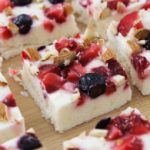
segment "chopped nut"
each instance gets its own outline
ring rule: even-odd
[[[7,82],[3,75],[0,73],[0,86],[6,86],[7,84]]]
[[[134,53],[135,52],[140,52],[141,50],[141,48],[139,44],[138,44],[134,41],[128,40],[127,42]]]
[[[69,15],[73,13],[73,6],[72,8],[71,4],[65,4],[64,6],[64,10],[65,14]]]
[[[150,34],[150,30],[144,29],[140,29],[135,33],[135,37],[139,40],[145,40]]]
[[[85,40],[90,40],[96,37],[98,37],[98,34],[96,30],[96,25],[92,23],[90,23],[87,27],[84,33],[83,38]]]
[[[56,64],[60,66],[65,65],[65,63],[68,59],[69,63],[70,64],[76,57],[76,53],[71,51],[62,51],[59,55],[59,56],[54,58],[54,64]],[[66,65],[68,65],[67,63]]]
[[[40,58],[40,56],[37,50],[33,48],[27,48],[25,51],[29,58],[33,61],[38,61]]]
[[[4,87],[5,86],[8,84],[5,82],[1,82],[0,80],[0,86]]]
[[[120,13],[124,13],[126,11],[126,7],[124,3],[120,2],[118,2],[117,5],[117,11]]]
[[[89,134],[90,136],[99,137],[105,137],[107,134],[107,130],[94,129],[90,131]]]
[[[108,60],[112,58],[116,58],[116,56],[114,52],[109,48],[102,54],[102,60],[106,62]]]
[[[8,27],[13,33],[13,34],[17,34],[19,30],[19,29],[13,22],[9,22]]]
[[[105,8],[101,13],[100,15],[100,19],[105,19],[111,15],[111,10],[109,8]]]
[[[12,13],[12,9],[9,5],[9,7],[6,7],[4,10],[5,15],[6,13],[6,16],[10,16],[14,13]]]
[[[0,102],[0,121],[7,121],[8,119],[6,112],[6,108],[8,107],[4,106],[6,105]]]
[[[38,16],[37,15],[33,15],[32,18],[32,19],[37,20],[38,20]]]

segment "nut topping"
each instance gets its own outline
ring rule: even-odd
[[[72,14],[73,13],[73,9],[71,5],[69,4],[65,4],[64,9],[65,13],[68,15]]]
[[[101,13],[100,15],[100,19],[105,19],[111,15],[111,10],[109,8],[105,8]]]
[[[147,39],[150,34],[150,31],[146,29],[140,29],[135,33],[135,37],[139,40],[143,40]]]
[[[12,13],[12,9],[9,5],[9,7],[6,7],[4,10],[4,11],[6,15],[6,16],[10,16],[14,13]]]
[[[135,52],[140,52],[141,50],[141,48],[139,44],[138,44],[134,41],[128,40],[127,42],[134,53]]]
[[[12,32],[13,34],[17,34],[19,30],[19,29],[13,22],[9,22],[8,27]]]
[[[108,60],[112,58],[116,58],[116,56],[114,52],[109,48],[102,54],[102,60],[106,62]]]
[[[8,107],[4,106],[6,105],[0,102],[0,121],[7,121],[8,119],[6,112],[6,108]]]
[[[65,65],[66,66],[70,64],[76,57],[76,53],[75,52],[63,50],[63,51],[60,52],[59,56],[54,58],[54,64],[56,64],[60,66]]]
[[[25,52],[32,61],[38,61],[40,58],[40,56],[37,50],[33,48],[27,48],[25,51]]]
[[[117,11],[120,13],[124,13],[126,11],[126,7],[124,3],[120,2],[118,2],[117,5]]]

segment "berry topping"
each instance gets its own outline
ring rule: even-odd
[[[111,10],[116,10],[117,9],[117,5],[120,1],[121,2],[126,6],[128,6],[130,1],[128,0],[108,0],[107,4],[108,8],[113,9]]]
[[[95,73],[97,73],[103,76],[108,77],[109,75],[109,71],[106,67],[102,66],[98,67],[91,70]]]
[[[24,6],[29,4],[33,1],[31,0],[11,0],[12,3],[16,6]]]
[[[50,18],[48,19],[53,19],[58,23],[64,23],[66,20],[66,14],[64,10],[64,8],[62,4],[56,4],[58,5],[54,5],[53,7],[47,9],[46,8],[44,12],[46,17]]]
[[[2,146],[0,146],[0,150],[7,150]]]
[[[85,93],[89,96],[93,98],[95,98],[104,93],[105,93],[106,88],[106,84],[105,79],[103,76],[96,73],[90,73],[86,74],[80,78],[78,85],[80,90]]]
[[[106,89],[106,95],[109,95],[116,91],[116,86],[114,82],[113,82],[109,79],[107,79],[106,84],[107,88]]]
[[[79,81],[79,80],[81,77],[82,76],[85,74],[85,70],[83,66],[79,63],[77,63],[75,62],[74,64],[70,66],[67,76],[67,79],[72,82],[76,82]]]
[[[44,27],[47,31],[52,32],[54,28],[54,22],[51,20],[47,19],[46,21],[45,19],[43,26],[44,24]]]
[[[13,95],[11,94],[10,94],[3,99],[3,103],[9,107],[16,107],[16,103]]]
[[[6,40],[12,37],[12,33],[8,28],[4,26],[0,26],[0,38]]]
[[[10,1],[8,0],[0,0],[0,12],[1,12],[6,8],[9,6],[10,6]]]
[[[118,75],[119,74],[125,77],[126,79],[127,77],[127,75],[125,71],[119,63],[114,59],[111,59],[107,61],[108,65],[109,70],[110,68],[110,73],[113,77],[113,75]]]
[[[80,62],[84,64],[86,64],[99,55],[100,51],[100,49],[101,49],[99,44],[95,43],[91,43],[88,47],[89,48],[87,48],[83,51],[81,53],[79,57]]]
[[[46,64],[41,66],[40,65],[39,70],[38,76],[41,80],[46,74],[51,73],[55,73],[59,75],[60,73],[60,68],[57,66],[53,64]]]
[[[19,29],[19,33],[22,34],[26,34],[30,31],[32,23],[33,23],[32,19],[29,15],[23,14],[21,15],[20,15],[13,19],[13,23],[16,24],[16,25]]]
[[[54,92],[62,87],[64,83],[64,80],[59,76],[53,73],[47,73],[47,74],[43,76],[42,81],[48,93],[50,93]]]
[[[144,47],[146,50],[150,50],[150,35],[147,40],[146,38],[146,42],[144,46]]]
[[[144,6],[143,4],[142,8],[147,10],[148,9],[150,8],[150,1],[148,0],[148,2],[147,0],[145,4],[144,2]]]
[[[134,113],[134,111],[129,115],[122,115],[111,120],[111,121],[107,127],[108,131],[107,139],[112,140],[119,138],[123,136],[130,135],[139,135],[144,134],[150,131],[150,123],[148,121],[144,120],[140,117],[140,115]]]
[[[81,6],[86,8],[87,7],[91,5],[92,4],[92,0],[80,0],[79,2]]]
[[[63,0],[48,0],[49,2],[53,4],[62,3],[65,1]]]
[[[36,136],[34,134],[30,133],[25,133],[27,134],[23,136],[19,139],[18,144],[18,148],[22,150],[30,150],[34,149],[39,148],[42,146],[40,142]]]
[[[111,120],[110,116],[109,118],[107,118],[100,120],[97,124],[95,128],[98,129],[106,129]]]
[[[148,61],[145,57],[141,56],[138,54],[133,54],[131,57],[131,61],[133,65],[133,67],[134,67],[138,74],[138,76],[140,79],[144,79],[146,77],[144,73],[145,69],[149,66],[149,62]]]
[[[139,17],[138,12],[133,12],[129,14],[124,17],[124,18],[120,20],[120,24],[119,22],[117,29],[119,33],[120,32],[123,36],[126,36],[132,27],[138,27],[139,28],[143,25],[139,26],[139,22],[136,21],[140,18]]]

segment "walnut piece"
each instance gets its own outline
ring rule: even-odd
[[[144,29],[140,29],[136,31],[138,32],[135,33],[135,37],[139,40],[145,40],[150,34],[150,30]]]

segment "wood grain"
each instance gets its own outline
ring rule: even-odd
[[[98,121],[102,118],[108,116],[113,116],[117,114],[122,110],[128,107],[129,106],[136,107],[145,115],[150,119],[150,96],[143,96],[135,89],[133,89],[133,97],[131,102],[124,106],[112,112],[92,120],[89,122],[74,128],[62,134],[55,132],[53,126],[41,116],[41,113],[39,109],[33,101],[31,97],[27,97],[21,96],[20,92],[23,91],[23,88],[11,78],[8,75],[8,69],[9,67],[16,68],[20,68],[21,66],[21,60],[19,56],[16,57],[4,62],[3,68],[2,71],[7,79],[9,85],[17,100],[17,102],[25,119],[26,123],[26,127],[27,129],[31,127],[33,127],[41,140],[44,146],[49,150],[61,150],[62,148],[62,143],[63,141],[71,138],[78,135],[83,131],[88,131],[93,128]]]

